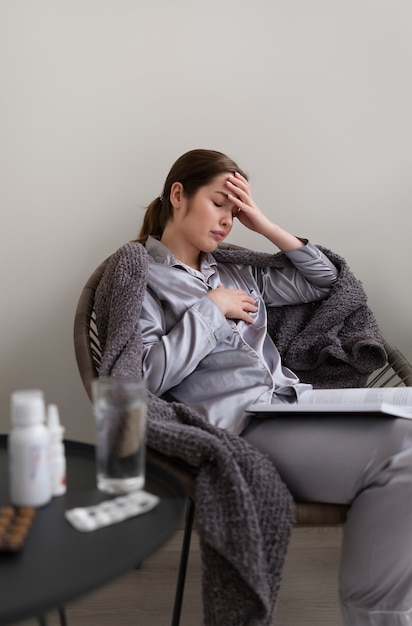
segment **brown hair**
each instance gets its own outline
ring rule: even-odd
[[[247,176],[232,159],[220,152],[212,150],[196,149],[185,153],[174,163],[166,179],[162,194],[148,205],[140,232],[136,241],[145,244],[149,235],[161,237],[166,224],[173,216],[173,208],[170,201],[171,186],[176,182],[180,182],[183,186],[185,195],[190,198],[194,196],[200,187],[207,185],[217,176],[224,173],[233,173],[238,172],[247,178]]]

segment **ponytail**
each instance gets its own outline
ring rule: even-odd
[[[163,199],[157,196],[148,206],[146,210],[141,229],[137,238],[135,241],[144,245],[146,244],[147,238],[151,235],[161,238],[162,234],[167,222],[173,215],[172,208],[169,199]]]

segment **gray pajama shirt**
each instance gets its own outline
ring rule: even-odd
[[[246,425],[245,408],[254,402],[268,404],[297,397],[308,385],[302,384],[294,373],[282,365],[279,352],[267,333],[267,321],[266,306],[280,306],[320,300],[326,296],[337,275],[337,269],[318,248],[307,242],[304,247],[285,253],[294,265],[290,268],[255,268],[251,266],[217,263],[212,255],[204,255],[200,272],[178,262],[166,247],[150,236],[146,245],[149,257],[148,285],[140,319],[143,341],[143,364],[144,376],[152,392],[186,404],[205,416],[213,424],[239,434]],[[241,289],[254,298],[259,310],[252,314],[254,324],[227,319],[207,293],[221,284],[226,288]]]

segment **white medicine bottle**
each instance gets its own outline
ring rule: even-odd
[[[49,502],[51,498],[51,481],[49,455],[50,443],[50,435],[45,423],[45,404],[43,392],[39,390],[22,390],[11,393],[11,429],[8,440],[8,451],[10,494],[11,503],[16,506],[28,506],[39,507]]]

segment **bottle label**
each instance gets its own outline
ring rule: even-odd
[[[42,458],[42,454],[43,450],[41,446],[35,445],[30,447],[29,452],[29,480],[35,481],[41,469]]]
[[[9,450],[10,484],[10,492],[11,502],[17,506],[40,506],[48,502],[51,497],[51,475],[49,457],[49,445],[32,444],[26,445],[11,446]]]

